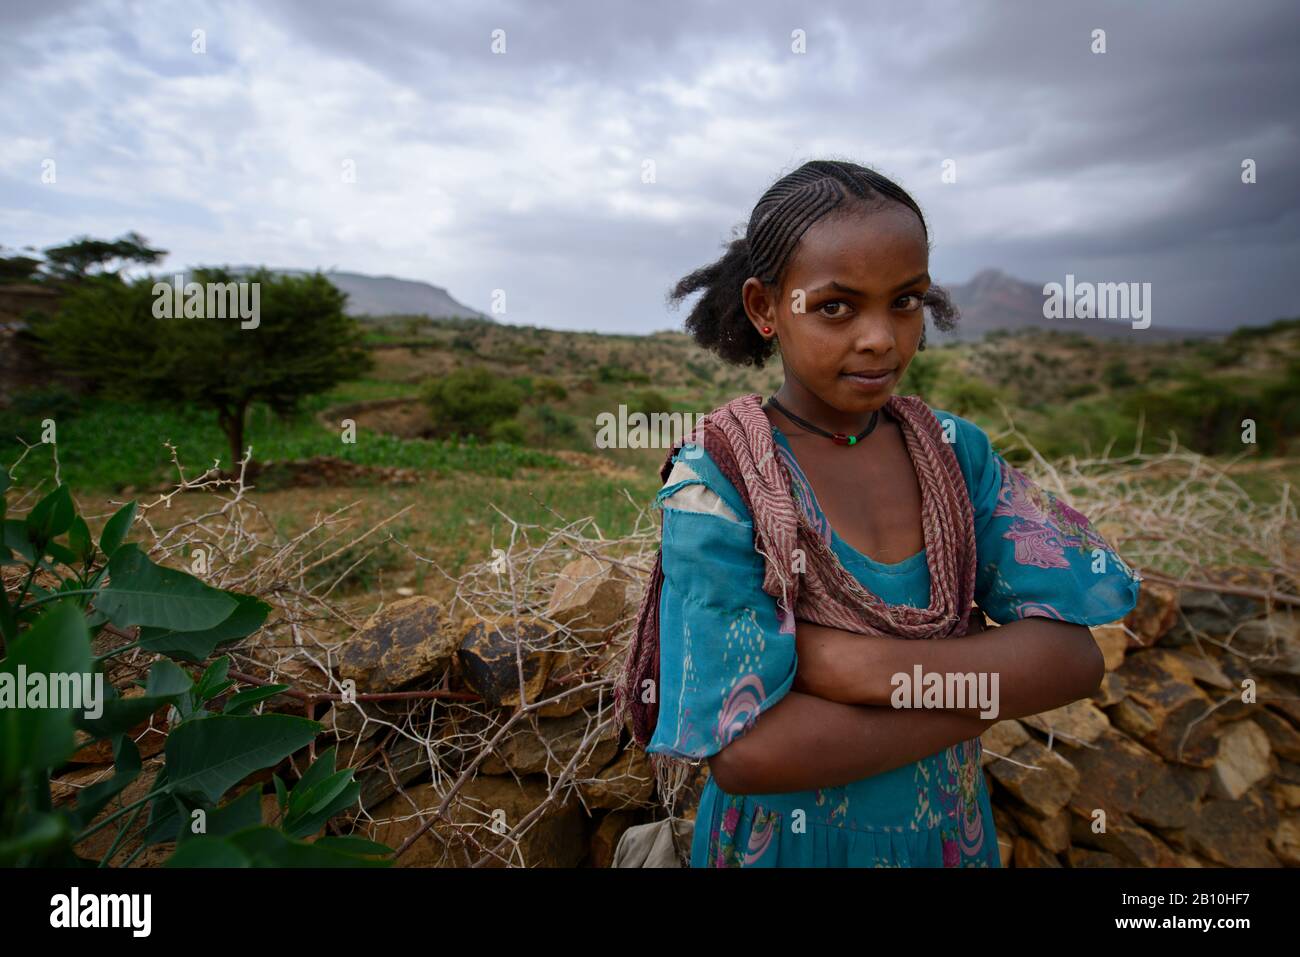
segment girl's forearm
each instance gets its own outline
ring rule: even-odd
[[[975,738],[996,721],[945,711],[905,711],[835,702],[790,690],[775,706],[760,716],[750,729],[709,760],[720,790],[733,794],[769,794],[840,786],[917,761],[959,742]]]
[[[924,675],[937,674],[948,684],[947,676],[974,675],[974,685],[992,693],[998,719],[1015,718],[1051,710],[1092,694],[1105,676],[1104,659],[1086,626],[1033,616],[957,639],[926,641],[855,636],[839,632],[850,639],[832,642],[835,670],[843,676],[830,696],[841,703],[892,706],[903,674],[915,690],[916,667]],[[957,706],[957,702],[945,700],[942,706],[957,713],[989,715],[982,705]]]

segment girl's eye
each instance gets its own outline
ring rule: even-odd
[[[905,307],[905,311],[915,311],[923,306],[923,297],[916,294],[908,294],[899,298],[898,303],[907,300],[912,300],[916,301],[912,305]]]
[[[826,311],[829,307],[838,306],[849,307],[850,304],[842,300],[837,300],[824,304],[818,311],[830,318],[843,318],[847,313],[842,311],[832,314],[827,314]]]

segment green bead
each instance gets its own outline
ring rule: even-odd
[[[850,436],[849,439],[849,444],[852,445],[856,444],[857,440],[858,439],[854,436]]]

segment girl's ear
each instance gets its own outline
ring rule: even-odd
[[[757,277],[749,277],[741,288],[742,301],[747,317],[756,330],[765,337],[773,336],[775,327],[775,314],[774,305],[768,291]]]

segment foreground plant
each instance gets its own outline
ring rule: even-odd
[[[193,674],[176,662],[202,665],[224,644],[242,640],[263,626],[271,607],[256,598],[212,587],[190,574],[154,564],[137,543],[126,541],[137,511],[134,501],[113,514],[96,543],[65,484],[46,495],[22,518],[8,518],[9,475],[0,470],[0,572],[6,572],[0,598],[0,866],[107,866],[129,841],[138,843],[123,865],[154,845],[175,842],[168,866],[384,866],[392,849],[361,838],[326,836],[308,842],[332,816],[356,803],[360,789],[350,770],[336,771],[333,748],[321,754],[292,789],[273,775],[281,815],[274,827],[262,824],[261,784],[252,784],[233,797],[230,791],[251,774],[273,767],[316,739],[322,724],[302,717],[252,711],[257,705],[288,687],[276,684],[232,693],[228,658],[221,655]],[[112,744],[114,776],[82,790],[72,806],[54,808],[50,781],[80,747],[77,730]],[[163,766],[145,795],[100,816],[142,773],[141,753],[127,732],[162,709],[171,716]],[[134,647],[163,656],[149,670],[142,694],[127,697],[105,679],[104,661]],[[77,847],[105,828],[117,829],[108,851],[98,861],[78,856]],[[133,640],[96,657],[91,642],[103,634],[131,636]],[[94,708],[65,694],[72,686],[104,690]],[[147,812],[144,830],[131,836],[138,818]]]

